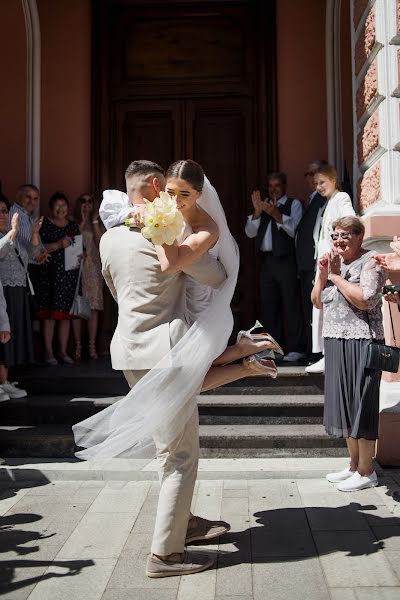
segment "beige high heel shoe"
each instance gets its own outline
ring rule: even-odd
[[[257,342],[268,341],[274,345],[269,349],[279,353],[277,354],[285,355],[282,349],[278,343],[271,335],[267,333],[254,334],[250,333],[257,328],[262,327],[261,323],[257,320],[255,324],[251,329],[247,330],[243,330],[239,331],[237,338],[237,343],[240,344],[243,338],[247,338]]]
[[[250,356],[243,359],[243,363],[250,372],[248,376],[266,376],[275,379],[278,375],[278,371],[274,361],[265,359],[256,354]]]

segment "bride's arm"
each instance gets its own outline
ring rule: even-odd
[[[197,261],[215,244],[218,239],[218,231],[216,227],[211,230],[198,232],[190,235],[182,242],[178,244],[177,242],[170,246],[165,244],[161,246],[156,246],[157,255],[160,262],[162,272],[169,274],[174,273],[181,270]]]

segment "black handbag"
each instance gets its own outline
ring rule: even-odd
[[[397,373],[399,369],[400,359],[400,349],[396,346],[391,346],[372,340],[371,341],[368,347],[365,368],[369,369]],[[397,344],[394,329],[390,303],[389,306],[389,310],[393,335],[394,343]],[[369,321],[368,312],[367,313],[368,324],[370,325]]]

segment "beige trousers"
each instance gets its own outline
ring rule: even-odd
[[[160,491],[151,550],[153,554],[164,556],[174,553],[182,553],[184,550],[186,534],[189,519],[194,487],[197,475],[199,454],[199,420],[197,406],[192,416],[179,436],[169,446],[159,440],[154,440],[156,446],[160,486]],[[124,375],[131,389],[148,371],[124,371]]]

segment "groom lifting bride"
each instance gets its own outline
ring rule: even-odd
[[[83,458],[144,455],[151,445],[155,446],[159,468],[160,492],[154,533],[146,573],[149,577],[162,577],[200,572],[212,566],[214,559],[205,553],[184,551],[185,545],[194,541],[215,539],[229,531],[229,524],[193,516],[190,511],[199,458],[199,420],[195,397],[197,393],[246,376],[259,375],[277,377],[276,367],[271,357],[282,350],[269,335],[240,332],[236,345],[226,347],[233,325],[230,303],[236,282],[239,264],[237,247],[229,231],[218,196],[195,161],[178,161],[169,168],[166,177],[161,167],[152,161],[134,161],[126,170],[127,196],[115,191],[105,193],[100,213],[107,230],[100,243],[103,276],[118,306],[118,323],[110,347],[113,369],[122,370],[132,391],[125,398],[73,427],[77,445],[87,449],[76,454]],[[141,233],[144,198],[152,203],[165,188],[173,196],[186,224],[181,235],[173,244],[155,245]],[[129,214],[132,227],[123,225]]]

